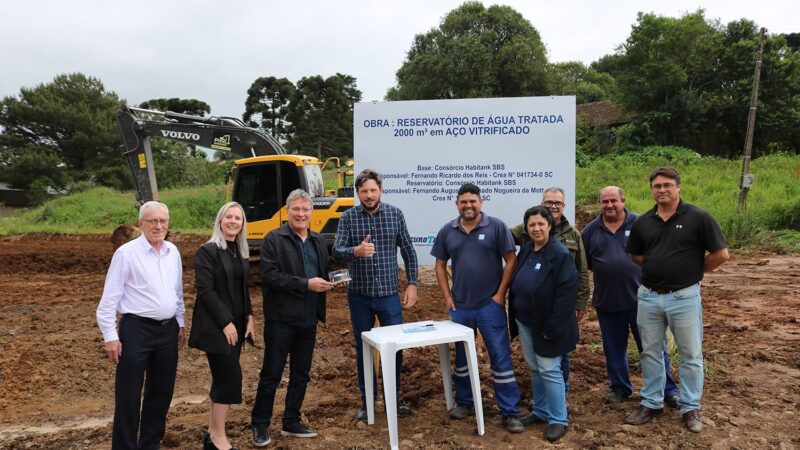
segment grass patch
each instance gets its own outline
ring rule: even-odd
[[[135,201],[132,192],[120,192],[104,187],[97,187],[81,192],[51,200],[40,206],[17,214],[10,218],[0,220],[0,235],[12,235],[39,232],[74,234],[102,234],[111,233],[118,225],[135,223],[138,218],[138,213],[134,206]],[[165,190],[161,192],[161,199],[170,209],[170,230],[188,233],[208,234],[218,209],[224,203],[225,197],[224,186],[205,186],[207,187]]]
[[[737,207],[739,177],[741,173],[741,162],[713,157],[702,157],[688,149],[672,147],[649,147],[638,153],[615,154],[596,160],[584,168],[577,168],[577,190],[576,201],[592,213],[598,213],[597,196],[599,189],[607,185],[618,185],[626,191],[626,205],[632,212],[641,213],[651,208],[654,204],[649,186],[649,174],[655,166],[672,165],[682,174],[681,198],[709,211],[719,223],[730,248],[756,247],[771,251],[795,253],[800,252],[800,156],[794,155],[778,154],[761,157],[751,161],[751,172],[755,177],[755,183],[748,196],[746,211],[740,211]]]

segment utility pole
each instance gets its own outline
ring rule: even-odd
[[[759,35],[759,48],[756,57],[754,81],[750,107],[748,117],[742,172],[740,180],[740,190],[738,198],[738,208],[745,211],[746,205],[747,195],[753,184],[753,175],[749,173],[749,169],[751,157],[752,147],[760,80],[760,75],[765,37],[765,28],[761,27]]]

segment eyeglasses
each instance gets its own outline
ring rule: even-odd
[[[671,183],[665,183],[661,184],[656,184],[652,185],[652,189],[655,190],[661,190],[662,188],[665,190],[671,190],[675,188],[677,184]]]
[[[560,201],[545,201],[541,204],[544,206],[550,208],[550,207],[554,207],[561,208],[565,206],[565,203]]]
[[[151,226],[156,225],[166,226],[169,222],[169,219],[142,219],[142,222],[143,221],[151,225]]]
[[[312,211],[313,210],[309,208],[295,207],[291,207],[293,208],[289,208],[289,210],[296,213],[303,212],[308,213]]]

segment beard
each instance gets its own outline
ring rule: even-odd
[[[366,204],[362,202],[361,205],[364,210],[369,213],[371,213],[377,211],[380,205],[380,201],[379,200],[375,202],[374,206],[370,207]]]

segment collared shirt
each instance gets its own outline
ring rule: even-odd
[[[503,274],[503,259],[506,254],[515,250],[513,239],[507,226],[499,219],[481,213],[481,221],[470,233],[466,233],[460,224],[460,218],[456,218],[443,226],[438,233],[430,253],[438,260],[451,260],[453,271],[452,298],[456,306],[468,309],[476,309],[487,305],[500,286]]]
[[[181,256],[176,246],[170,242],[164,241],[161,246],[161,251],[157,252],[143,235],[118,248],[114,254],[108,270],[103,293],[96,313],[97,321],[107,343],[119,339],[116,327],[116,313],[131,314],[156,320],[163,320],[175,317],[180,327],[184,327],[184,311]]]
[[[586,252],[588,268],[593,271],[594,287],[592,298],[593,305],[598,310],[607,312],[626,311],[637,307],[637,290],[641,282],[641,267],[632,261],[626,250],[626,245],[634,222],[639,216],[625,209],[625,218],[623,223],[613,234],[605,225],[601,216],[588,223],[581,234]]]
[[[291,233],[303,261],[304,272],[307,279],[318,277],[325,277],[325,275],[319,273],[318,266],[318,259],[316,249],[309,235],[304,241],[296,234],[292,231]],[[299,325],[306,327],[316,326],[318,321],[316,311],[322,294],[309,289],[306,293],[306,320]]]
[[[691,204],[685,203],[681,200],[675,213],[665,222],[657,213],[658,205],[640,216],[633,224],[627,246],[629,254],[645,256],[642,271],[642,283],[651,289],[660,289],[679,290],[700,282],[704,275],[705,251],[712,252],[728,247],[718,224],[708,212]]]
[[[341,261],[348,261],[348,267],[352,280],[347,288],[352,292],[371,297],[382,297],[397,294],[399,285],[397,274],[397,251],[398,247],[404,261],[406,274],[409,284],[416,284],[418,277],[417,255],[410,237],[402,212],[394,206],[381,202],[379,210],[370,216],[360,205],[345,211],[340,219],[333,248],[334,259]],[[362,243],[367,235],[371,236],[371,241],[375,246],[375,254],[371,257],[354,257],[354,248]]]

